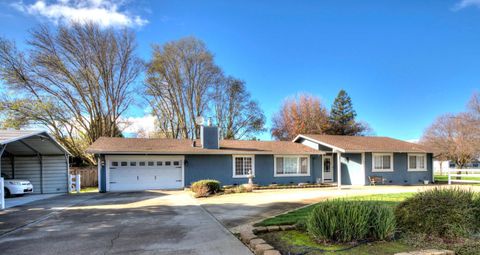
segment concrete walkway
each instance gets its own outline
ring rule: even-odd
[[[231,254],[235,255],[252,254],[249,250],[191,197],[189,193],[181,191],[164,192],[158,191],[149,192],[119,193],[98,194],[80,203],[63,207],[53,214],[47,215],[40,220],[0,236],[0,250],[4,254],[67,254],[71,253],[80,254],[217,254]],[[12,220],[21,221],[21,218],[15,218],[15,212],[5,212],[0,219],[0,227],[6,222],[3,216],[7,216]],[[30,208],[24,207],[18,207],[17,212],[34,211],[34,205]],[[47,198],[44,203],[49,202]],[[55,198],[50,202],[54,203]]]

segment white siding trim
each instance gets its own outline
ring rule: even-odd
[[[372,153],[372,172],[394,172],[394,154],[392,153]],[[390,157],[390,169],[375,169],[375,156],[386,156],[389,155]]]
[[[309,155],[275,155],[274,158],[274,170],[273,168],[274,173],[274,177],[293,177],[310,176],[311,169],[310,168],[310,164],[311,166],[310,160],[311,160]],[[276,169],[276,159],[279,157],[283,157],[281,158],[290,157],[292,158],[295,157],[297,158],[297,172],[300,172],[300,158],[302,157],[306,157],[307,159],[307,173],[305,174],[298,173],[294,174],[277,174]]]
[[[232,178],[248,178],[248,174],[246,175],[236,175],[236,169],[235,160],[236,158],[240,158],[247,157],[252,159],[252,174],[255,178],[255,156],[253,155],[232,155]]]
[[[407,171],[410,172],[426,172],[428,168],[427,163],[427,154],[425,153],[408,153],[407,156]],[[410,159],[409,161],[410,156],[424,156],[424,168],[422,169],[416,168],[414,169],[410,168]]]

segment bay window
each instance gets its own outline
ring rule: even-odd
[[[275,156],[274,167],[274,176],[309,176],[309,156]]]

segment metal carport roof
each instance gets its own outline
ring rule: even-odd
[[[46,131],[8,130],[0,130],[0,147],[4,147],[7,145],[5,150],[10,153],[17,155],[53,155],[66,154],[70,155],[71,154],[50,135]]]

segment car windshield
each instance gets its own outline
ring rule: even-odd
[[[10,179],[10,178],[7,174],[3,173],[1,173],[1,177],[5,179]]]

